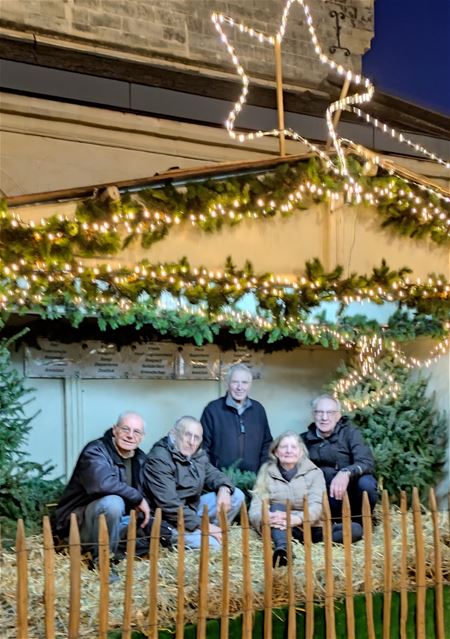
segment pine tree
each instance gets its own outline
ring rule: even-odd
[[[25,407],[31,400],[32,390],[26,387],[24,380],[11,366],[10,353],[9,349],[13,340],[0,339],[0,517],[3,539],[13,540],[18,517],[24,518],[26,527],[29,532],[35,532],[41,527],[42,517],[46,512],[46,504],[54,500],[61,491],[63,483],[58,479],[47,479],[54,467],[50,463],[42,464],[28,460],[24,450],[33,417],[26,417]]]
[[[447,434],[447,418],[435,408],[434,396],[427,395],[428,379],[421,374],[411,374],[402,366],[393,362],[389,357],[380,361],[380,371],[387,381],[383,383],[369,376],[365,377],[361,382],[339,397],[340,400],[349,400],[356,407],[346,412],[350,417],[354,425],[360,428],[366,441],[372,448],[377,466],[377,475],[394,502],[398,500],[400,491],[405,490],[410,496],[413,486],[417,487],[422,498],[426,498],[430,488],[435,486],[440,477],[445,459]],[[348,375],[352,367],[342,366],[339,370],[339,379]],[[381,399],[374,396],[384,390],[385,394]]]

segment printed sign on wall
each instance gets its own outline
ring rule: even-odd
[[[93,340],[80,343],[64,344],[43,339],[38,340],[38,347],[26,346],[25,351],[25,376],[39,378],[49,377],[62,378],[78,376],[84,379],[123,379],[130,378],[141,379],[216,380],[225,375],[231,365],[242,362],[249,366],[255,379],[261,377],[261,354],[242,348],[222,353],[216,345],[210,344],[199,346],[189,344],[179,345],[169,342],[134,343],[119,350],[115,344]]]
[[[78,363],[79,344],[65,344],[48,340],[40,337],[37,341],[37,346],[25,346],[25,376],[32,378],[61,378],[70,377],[75,375],[79,372]]]

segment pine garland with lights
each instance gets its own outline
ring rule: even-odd
[[[436,409],[434,397],[427,394],[428,379],[421,374],[411,375],[404,365],[387,356],[377,362],[378,376],[370,374],[359,378],[359,382],[336,394],[343,405],[343,409],[350,417],[354,425],[361,429],[365,439],[373,450],[377,466],[377,475],[391,496],[393,501],[398,501],[400,491],[405,490],[410,496],[413,487],[417,486],[423,498],[427,497],[430,486],[436,486],[442,473],[447,447],[447,421],[445,416]],[[342,380],[345,386],[359,368],[357,363],[340,366],[337,377],[327,390],[335,393]]]
[[[351,155],[347,160],[349,168],[361,187],[361,193],[356,197],[348,199],[345,179],[327,170],[317,158],[281,165],[273,170],[179,185],[167,184],[133,193],[126,192],[117,200],[91,198],[80,202],[72,219],[59,215],[53,215],[40,222],[24,222],[8,210],[5,201],[0,206],[0,256],[6,265],[21,259],[30,264],[40,260],[48,265],[70,264],[78,258],[116,255],[135,240],[145,249],[166,237],[174,226],[187,223],[209,233],[218,232],[224,225],[235,226],[246,219],[265,220],[280,215],[291,216],[307,209],[311,204],[334,199],[341,194],[347,198],[347,204],[375,205],[378,212],[383,217],[382,225],[394,228],[401,234],[445,244],[450,241],[450,203],[439,200],[436,194],[382,170],[380,176],[371,177],[363,175],[363,166]]]
[[[67,316],[75,326],[88,316],[96,316],[100,326],[115,326],[133,322],[136,328],[146,323],[155,323],[166,307],[164,297],[170,296],[169,303],[178,310],[205,317],[208,322],[228,325],[237,317],[243,316],[257,334],[249,341],[258,341],[258,332],[277,331],[283,337],[301,332],[314,311],[322,302],[340,301],[343,309],[352,301],[395,302],[416,312],[419,316],[430,315],[434,321],[427,324],[431,334],[443,335],[448,329],[450,287],[443,276],[431,276],[423,282],[410,281],[407,268],[392,271],[384,261],[368,275],[352,275],[342,278],[342,266],[327,273],[318,259],[306,262],[304,275],[291,280],[268,273],[256,275],[249,261],[239,270],[228,257],[222,272],[212,271],[205,268],[191,268],[185,257],[176,263],[151,265],[145,260],[133,269],[124,268],[113,271],[106,265],[91,267],[78,265],[75,269],[54,267],[48,270],[41,264],[32,268],[19,264],[0,268],[0,305],[6,312],[35,313],[50,319]],[[237,304],[251,292],[256,311],[249,317],[237,311]],[[275,332],[270,339],[277,340]]]

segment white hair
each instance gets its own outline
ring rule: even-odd
[[[316,410],[319,401],[324,400],[330,400],[334,402],[336,406],[336,409],[339,413],[341,410],[341,405],[338,399],[335,397],[329,394],[322,394],[318,396],[311,402],[311,403],[313,411]]]
[[[226,376],[226,380],[227,384],[229,384],[234,373],[238,371],[242,371],[248,373],[248,374],[252,380],[253,378],[252,372],[251,370],[248,366],[243,363],[238,363],[233,365],[229,368]]]

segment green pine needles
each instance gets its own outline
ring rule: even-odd
[[[378,477],[394,502],[398,501],[402,489],[410,498],[414,485],[418,488],[421,498],[427,499],[430,488],[436,486],[441,476],[447,448],[447,431],[448,427],[446,415],[438,411],[435,405],[434,396],[427,393],[428,379],[421,374],[412,373],[386,356],[380,363],[381,371],[392,376],[399,389],[396,396],[392,393],[387,393],[385,398],[377,401],[370,401],[370,396],[381,391],[382,384],[369,376],[338,399],[347,399],[360,406],[348,413],[354,425],[361,429],[366,440],[372,449],[376,460]],[[339,378],[347,376],[352,367],[343,366],[338,370]]]
[[[31,425],[32,418],[25,415],[25,407],[32,399],[32,390],[26,387],[23,378],[11,366],[9,346],[12,340],[0,339],[0,513],[0,521],[3,540],[10,544],[15,536],[17,518],[23,518],[28,532],[32,533],[41,529],[43,515],[47,513],[46,504],[55,500],[59,495],[63,486],[59,479],[48,479],[48,475],[54,468],[50,463],[42,464],[27,460],[27,455],[23,450]]]

